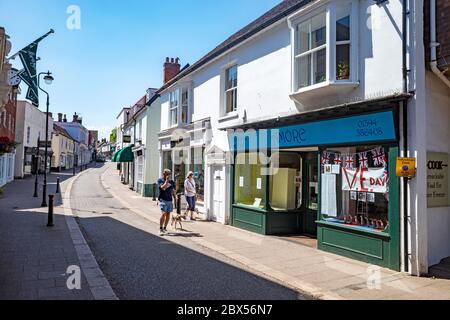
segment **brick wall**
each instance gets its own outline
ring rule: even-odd
[[[436,26],[437,32],[437,42],[441,44],[437,49],[438,62],[438,66],[442,69],[446,67],[450,67],[450,0],[436,0],[436,18],[437,22]],[[424,0],[424,24],[425,28],[424,33],[424,38],[426,62],[430,62],[430,0]]]
[[[5,110],[0,114],[0,137],[7,137],[11,140],[15,140],[16,118],[17,98],[17,94],[13,94],[15,95],[7,102],[5,106]]]

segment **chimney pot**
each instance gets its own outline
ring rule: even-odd
[[[62,113],[58,113],[58,122],[62,122],[62,115],[63,117]]]
[[[66,124],[67,120],[66,113],[65,115],[64,113],[63,122],[65,122]]]
[[[176,59],[172,58],[166,58],[166,62],[164,63],[163,74],[163,78],[164,84],[165,84],[175,77],[180,71],[180,69],[179,58]]]

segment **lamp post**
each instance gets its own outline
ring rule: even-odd
[[[35,180],[34,189],[34,193],[33,197],[36,198],[38,198],[38,176],[39,158],[39,148],[40,140],[39,135],[37,139],[36,155],[35,155],[36,157],[34,163],[35,161]]]
[[[40,85],[40,76],[45,74],[44,78],[45,84],[50,85],[54,79],[51,74],[49,70],[48,72],[42,72],[38,74],[38,88],[42,91],[47,95],[46,106],[46,122],[45,141],[44,164],[44,172],[43,193],[43,197],[41,207],[47,207],[47,199],[46,201],[47,193],[47,167],[48,147],[48,126],[49,126],[48,122],[49,108],[49,96],[48,92],[41,88]]]

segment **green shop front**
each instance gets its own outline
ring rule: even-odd
[[[315,238],[319,249],[396,270],[400,269],[399,182],[395,175],[395,161],[399,153],[398,142],[398,115],[395,107],[374,112],[366,112],[315,119],[310,122],[304,119],[269,122],[249,125],[228,134],[230,147],[234,156],[231,181],[231,224],[236,227],[266,235],[304,235]]]

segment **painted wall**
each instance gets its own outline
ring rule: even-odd
[[[159,97],[151,106],[147,107],[147,123],[146,136],[146,148],[145,167],[144,184],[152,184],[156,183],[160,175],[160,159],[159,146],[158,133],[160,132],[161,124],[161,100]]]
[[[450,89],[444,85],[442,81],[435,75],[427,70],[426,79],[426,89],[427,97],[426,101],[427,115],[427,147],[428,151],[437,152],[450,153]],[[444,207],[440,208],[428,208],[427,212],[428,224],[427,222],[428,232],[428,262],[430,266],[439,263],[441,259],[450,256],[450,207]]]
[[[37,108],[25,101],[18,101],[17,105],[16,124],[16,141],[21,144],[16,148],[15,171],[15,177],[23,178],[24,174],[24,147],[37,147],[37,140],[40,136],[41,141],[45,140],[45,135],[46,115]],[[53,130],[53,119],[49,116],[49,129],[48,136],[50,140]],[[27,142],[27,128],[30,127],[30,138]]]

